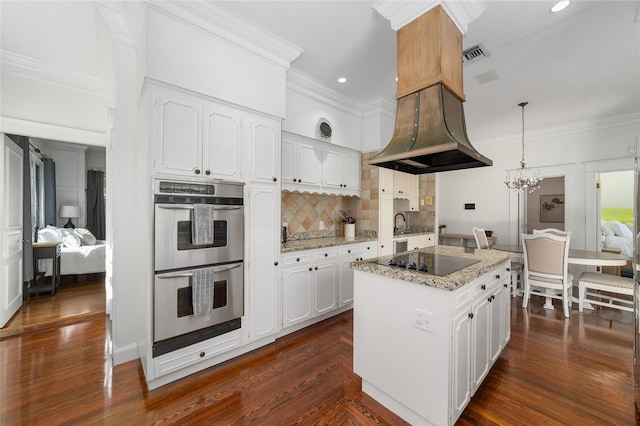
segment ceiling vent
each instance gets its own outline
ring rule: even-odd
[[[477,62],[485,58],[491,56],[481,43],[476,45],[468,49],[463,51],[463,65],[467,65],[472,63]]]

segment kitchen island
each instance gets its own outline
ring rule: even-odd
[[[413,425],[450,425],[454,424],[502,351],[510,337],[509,254],[500,251],[467,249],[459,247],[438,246],[407,253],[417,269],[388,266],[391,256],[365,261],[353,262],[355,291],[354,300],[354,370],[362,379],[362,390]],[[419,271],[423,265],[428,267],[429,272]],[[446,273],[459,265],[461,269]],[[447,275],[438,276],[438,269]]]

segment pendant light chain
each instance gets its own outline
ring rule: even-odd
[[[528,177],[529,171],[526,167],[525,156],[525,145],[524,136],[525,132],[524,119],[524,109],[528,102],[523,102],[518,104],[522,110],[522,138],[521,142],[522,146],[522,155],[520,163],[520,167],[513,180],[510,181],[509,172],[507,172],[505,183],[508,189],[511,189],[515,191],[520,190],[528,190],[530,193],[539,188],[542,179],[539,170],[537,174],[532,177]]]

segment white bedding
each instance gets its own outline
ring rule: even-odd
[[[601,221],[601,240],[603,247],[620,249],[622,255],[632,258],[633,256],[633,224],[623,224],[618,221]]]
[[[104,241],[98,241],[96,245],[71,248],[63,246],[61,250],[60,267],[61,270],[60,275],[68,275],[98,273],[105,272],[106,246]],[[45,271],[45,276],[50,276],[52,273],[52,263],[51,259],[39,260],[39,271]]]
[[[621,250],[621,255],[629,257],[633,257],[633,243],[632,238],[624,237],[615,235],[611,236],[609,235],[605,237],[603,246],[610,248],[617,248]]]

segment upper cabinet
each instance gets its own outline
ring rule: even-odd
[[[393,188],[394,198],[399,199],[404,199],[409,200],[409,204],[408,211],[419,211],[419,175],[415,175],[397,171],[393,171]]]
[[[202,177],[233,181],[277,182],[280,176],[280,144],[281,124],[279,120],[261,116],[230,105],[174,88],[151,85],[150,89],[150,138],[153,157],[152,169],[154,173],[196,177]]]
[[[329,144],[324,142],[289,133],[283,131],[282,140],[282,189],[293,191],[325,193],[340,195],[347,195],[360,196],[360,153],[354,150]]]

